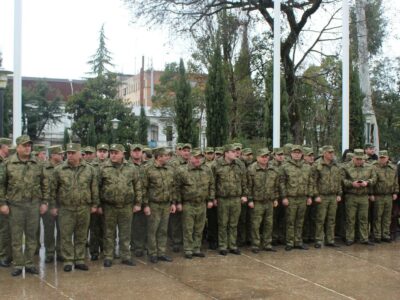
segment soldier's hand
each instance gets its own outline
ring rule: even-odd
[[[133,213],[138,212],[141,210],[141,206],[139,205],[135,205],[133,208]]]
[[[306,205],[309,206],[312,204],[312,198],[310,197],[308,197],[306,201]]]
[[[248,202],[247,197],[241,197],[241,203],[243,204],[247,202],[247,200]]]
[[[357,188],[361,187],[361,183],[357,181],[354,181],[352,184],[352,186]]]
[[[176,208],[175,204],[171,204],[170,209],[170,213],[175,213],[176,212]]]
[[[251,200],[248,204],[248,205],[250,208],[254,208],[254,202],[252,201]]]
[[[2,205],[0,208],[0,210],[1,214],[8,215],[10,211],[8,205]]]
[[[397,200],[398,197],[397,194],[393,194],[392,197],[393,201]]]
[[[284,206],[288,206],[289,204],[289,200],[286,198],[285,197],[282,201],[282,203]]]
[[[368,185],[368,181],[362,181],[361,186],[363,187],[367,187]]]
[[[273,207],[277,207],[278,205],[278,200],[274,200],[273,203]]]
[[[97,210],[97,214],[102,215],[103,214],[103,210],[102,207],[98,207]]]
[[[218,200],[216,199],[214,199],[213,204],[216,208],[218,205]]]
[[[374,195],[370,195],[369,198],[370,201],[374,202],[375,200],[375,196]]]
[[[148,216],[151,214],[151,211],[149,206],[145,206],[143,210],[145,215]]]
[[[177,204],[176,206],[176,210],[179,212],[183,210],[183,208],[182,204]]]
[[[210,201],[208,202],[207,203],[207,208],[210,209],[213,207],[213,203],[214,202]]]
[[[90,212],[92,214],[97,212],[97,207],[91,207]]]
[[[56,208],[52,208],[51,210],[51,214],[54,218],[55,217],[58,215],[58,209]]]
[[[315,202],[317,203],[321,203],[322,201],[321,196],[320,198],[319,196],[315,198]]]
[[[342,200],[341,197],[342,196],[337,196],[336,199],[337,202],[340,202]]]
[[[41,204],[39,210],[40,214],[42,215],[46,213],[48,209],[48,205],[46,204]]]

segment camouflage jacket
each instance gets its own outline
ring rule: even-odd
[[[180,156],[176,156],[174,157],[170,160],[168,161],[167,165],[174,168],[178,168],[179,166],[187,164],[187,161],[185,160]]]
[[[54,191],[50,190],[55,187],[54,186],[54,173],[55,169],[59,164],[57,165],[53,165],[50,161],[46,161],[43,166],[43,200],[49,203],[53,202],[51,201],[50,197],[55,195]]]
[[[149,202],[161,203],[164,202],[173,203],[174,183],[174,175],[173,171],[171,167],[167,165],[162,166],[158,165],[156,161],[152,162],[154,163],[149,164],[148,163],[144,169],[143,176],[143,205],[148,206]]]
[[[312,167],[312,172],[314,187],[314,196],[316,197],[322,195],[333,195],[342,196],[342,183],[343,175],[342,170],[338,164],[334,161],[328,164],[322,159],[318,159]]]
[[[141,205],[142,199],[142,185],[138,169],[131,164],[124,160],[121,164],[114,164],[110,161],[107,162],[100,167],[99,175],[100,199],[101,203],[112,205],[117,207],[121,207],[127,204]]]
[[[303,196],[312,197],[314,190],[311,173],[311,169],[310,165],[306,164],[301,160],[297,162],[291,159],[289,159],[282,165],[281,170],[280,191],[282,199],[289,197],[294,197]]]
[[[246,173],[243,166],[241,164],[237,159],[232,161],[231,163],[226,162],[225,157],[220,157],[215,163],[212,167],[213,174],[214,174],[216,194],[216,198],[234,197],[238,197],[247,196],[248,192],[247,187],[247,182]]]
[[[77,167],[73,167],[69,165],[68,161],[66,161],[56,167],[54,173],[54,181],[52,191],[54,191],[54,197],[49,198],[52,200],[55,199],[55,203],[51,201],[51,207],[62,207],[73,208],[83,206],[97,207],[99,204],[99,200],[98,183],[95,169],[88,163],[83,160],[82,159]]]
[[[377,176],[374,168],[370,165],[365,164],[359,167],[356,166],[351,162],[345,166],[344,171],[344,175],[343,184],[345,188],[345,193],[348,194],[364,195],[368,194],[372,194],[373,190],[373,186],[375,185],[377,180]],[[368,181],[368,186],[364,187],[356,188],[352,186],[352,183],[359,180]]]
[[[257,161],[248,167],[247,175],[248,179],[249,201],[273,201],[279,199],[279,186],[280,174],[277,168],[270,166],[262,168]]]
[[[21,161],[16,153],[15,153],[1,164],[2,170],[0,176],[0,205],[8,203],[12,205],[15,205],[34,202],[39,204],[43,202],[42,186],[43,178],[43,165],[39,163],[36,158],[32,156],[26,161]]]
[[[188,164],[180,167],[176,170],[175,175],[175,195],[174,199],[176,199],[177,203],[186,203],[184,202],[199,203],[209,201],[213,201],[215,198],[215,184],[211,169],[207,165],[203,164],[198,167],[195,167],[190,164]]]
[[[389,163],[383,166],[378,163],[374,164],[375,171],[377,175],[377,180],[375,185],[373,188],[373,194],[376,195],[390,194],[394,194],[399,192],[399,186],[398,181],[397,170],[396,166],[389,162]]]

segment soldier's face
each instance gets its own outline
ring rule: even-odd
[[[4,156],[4,157],[8,157],[9,155],[9,146],[7,145],[1,145],[0,151],[1,150]]]
[[[359,158],[353,157],[353,162],[355,166],[362,166],[364,164],[364,160],[363,158]]]
[[[264,155],[262,156],[258,156],[257,159],[258,163],[263,166],[266,166],[267,165],[269,160],[269,156],[268,155]]]
[[[230,150],[224,153],[225,157],[226,158],[231,161],[237,158],[237,155],[235,150]]]
[[[241,154],[241,150],[240,149],[236,149],[235,152],[236,158],[240,158]]]
[[[182,158],[185,158],[183,159],[188,160],[190,157],[190,150],[189,148],[185,148],[181,150],[181,154]]]
[[[314,155],[305,155],[304,158],[305,161],[309,163],[313,163],[314,161]]]
[[[67,161],[72,164],[78,164],[82,156],[81,152],[79,151],[67,151]]]
[[[39,160],[44,161],[47,159],[47,156],[45,151],[42,151],[38,153],[37,156]]]
[[[206,153],[205,156],[207,160],[213,160],[214,158],[214,153],[210,152],[212,153]]]
[[[142,150],[138,149],[135,149],[131,151],[131,158],[134,160],[140,160],[142,157]]]
[[[302,156],[302,152],[298,150],[294,150],[296,151],[292,151],[291,154],[291,158],[296,161],[301,160]]]
[[[374,154],[375,154],[375,148],[373,147],[369,147],[371,148],[366,148],[365,151],[366,154],[370,156]]]
[[[102,160],[106,159],[108,156],[108,151],[103,149],[99,149],[101,150],[97,150],[96,154],[98,159]]]
[[[283,152],[282,154],[276,154],[274,157],[276,161],[281,161],[279,162],[284,161],[285,156],[284,156]]]
[[[124,157],[124,153],[121,151],[115,151],[111,150],[110,153],[110,160],[114,163],[120,163],[122,162]]]
[[[55,162],[56,163],[60,163],[63,159],[63,154],[51,154],[51,160]]]
[[[334,152],[332,151],[325,151],[323,155],[325,160],[328,161],[332,161],[334,157]]]
[[[382,165],[384,165],[388,163],[389,159],[390,158],[386,156],[382,156],[380,157],[379,158],[379,163]]]
[[[32,144],[30,143],[24,143],[26,144],[21,144],[17,146],[16,151],[17,152],[19,156],[21,156],[25,157],[30,155],[32,148]]]
[[[190,159],[191,164],[195,167],[199,167],[201,165],[202,161],[202,155],[197,155],[199,156],[192,156]]]
[[[156,160],[157,160],[158,164],[163,165],[164,165],[168,162],[169,158],[170,157],[166,154],[162,154],[164,155],[159,155]]]

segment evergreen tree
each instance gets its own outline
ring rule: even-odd
[[[91,67],[91,71],[90,73],[94,74],[97,76],[101,76],[106,74],[111,73],[107,67],[108,66],[113,67],[112,61],[111,52],[107,49],[106,44],[106,39],[107,39],[104,32],[104,24],[103,24],[100,31],[99,40],[99,46],[96,52],[88,62],[88,63]]]
[[[66,128],[64,128],[63,143],[63,148],[66,149],[66,145],[71,142],[70,137],[68,131],[68,129]]]
[[[228,136],[228,130],[227,103],[226,84],[223,71],[223,65],[219,45],[214,50],[214,52],[208,72],[208,77],[205,90],[206,106],[206,112],[207,126],[206,133],[208,145],[212,147],[222,146],[226,143]]]
[[[148,143],[147,135],[148,131],[149,121],[147,118],[144,107],[142,106],[141,105],[140,115],[138,123],[139,123],[138,127],[138,139],[139,143],[144,144],[142,145],[147,145]]]
[[[350,106],[350,148],[362,148],[364,144],[364,126],[365,120],[362,111],[363,100],[364,96],[361,91],[360,86],[358,72],[354,68],[350,68],[350,96],[349,94]]]
[[[188,143],[192,142],[193,136],[193,107],[191,99],[191,87],[186,75],[184,64],[181,58],[179,66],[179,75],[176,88],[176,99],[175,103],[176,119],[176,124],[178,136],[177,142],[181,143]]]
[[[96,147],[97,142],[97,138],[95,130],[94,122],[92,118],[91,121],[90,120],[88,131],[86,143],[87,146],[91,146]]]

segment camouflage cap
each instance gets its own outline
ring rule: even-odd
[[[153,154],[156,156],[164,155],[168,154],[168,150],[167,152],[166,148],[162,147],[158,148],[154,148],[153,150]]]
[[[289,143],[288,143],[283,146],[283,150],[285,155],[289,155],[291,151],[293,144]]]
[[[176,149],[179,150],[181,150],[183,146],[183,143],[177,143],[176,145]]]
[[[374,145],[370,143],[366,143],[364,146],[364,149],[371,148],[375,148],[375,146]]]
[[[242,150],[243,146],[241,143],[233,143],[232,146],[233,144],[234,150]]]
[[[77,143],[70,143],[66,145],[66,152],[76,152],[81,151],[81,145]]]
[[[16,140],[16,144],[19,145],[29,143],[33,144],[32,143],[32,141],[28,135],[21,135],[23,136],[19,136]]]
[[[8,138],[3,137],[1,138],[0,139],[0,145],[6,145],[10,146],[12,144],[12,140]]]
[[[194,148],[193,150],[192,148],[191,155],[194,156],[200,156],[200,155],[202,156],[203,154],[200,148]]]
[[[273,150],[273,154],[276,155],[281,155],[282,154],[283,156],[284,153],[283,148],[274,148]]]
[[[353,157],[359,159],[363,159],[364,157],[364,150],[362,149],[354,149],[354,153]]]
[[[141,151],[143,150],[143,146],[140,144],[131,144],[130,146],[130,150],[133,151],[137,149],[139,149]]]
[[[251,148],[245,148],[242,150],[242,154],[245,155],[249,155],[253,154],[253,152]]]
[[[234,151],[237,149],[235,148],[234,144],[227,144],[223,146],[223,152]]]
[[[215,149],[215,153],[218,154],[223,154],[224,150],[224,147],[216,147]]]
[[[204,152],[207,153],[214,153],[215,152],[213,147],[206,147]]]
[[[309,155],[313,155],[314,153],[313,149],[309,147],[303,147],[303,151],[304,155],[309,156]]]
[[[96,148],[98,150],[107,150],[108,152],[109,148],[109,145],[105,143],[99,143]]]
[[[354,153],[350,152],[349,151],[346,155],[346,160],[350,160],[354,157]]]
[[[49,152],[50,155],[55,154],[63,154],[64,152],[61,145],[53,145],[48,148]]]
[[[388,151],[386,150],[383,150],[379,151],[379,157],[389,157]]]
[[[192,149],[192,145],[189,143],[185,143],[184,145],[183,143],[182,150],[186,148],[190,149],[191,150]]]
[[[108,151],[116,151],[125,152],[125,147],[121,144],[111,144],[110,146],[110,150]]]
[[[262,149],[258,149],[256,153],[257,153],[257,157],[266,156],[264,155],[269,155],[270,153],[269,149],[267,148],[260,148]]]
[[[90,146],[86,146],[83,150],[83,152],[94,153],[96,152],[94,147]]]
[[[152,154],[153,153],[153,149],[146,147],[144,147],[142,151],[146,153],[147,154]]]
[[[322,153],[327,152],[333,152],[335,151],[333,146],[329,145],[325,145],[321,148],[322,152]]]
[[[46,145],[42,144],[36,144],[34,145],[33,146],[33,151],[38,152],[46,151]]]
[[[291,152],[298,151],[303,152],[303,147],[300,145],[292,145],[291,148]]]

